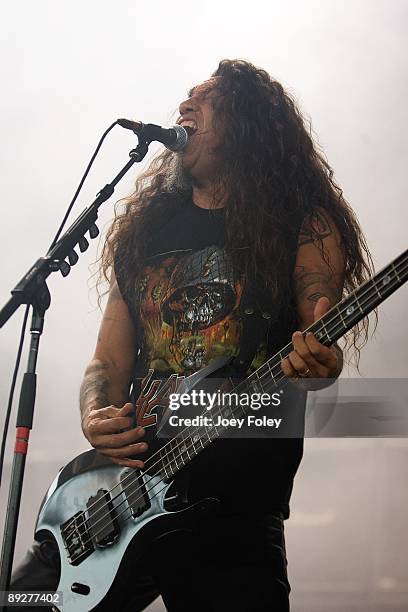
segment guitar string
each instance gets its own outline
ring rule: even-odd
[[[130,477],[134,476],[134,473],[131,473],[122,481],[113,487],[108,493],[112,491],[118,486],[124,483],[126,479],[130,478]],[[171,458],[170,461],[167,465],[171,468],[171,464],[174,460],[175,461],[177,469],[179,469],[179,467],[177,464],[177,459],[176,461],[174,457],[173,461]],[[186,444],[186,440],[183,438],[182,438],[181,442],[178,443],[176,447],[180,445],[181,444]],[[281,370],[280,371],[280,376],[281,376],[280,380],[287,378],[284,376]],[[148,468],[151,469],[161,461],[158,461]],[[113,497],[110,501],[114,501],[121,493],[121,491],[117,496]],[[183,434],[184,432],[189,430],[189,428],[187,427],[179,434]],[[153,458],[156,454],[160,453],[160,450],[150,457]],[[127,484],[133,484],[133,482],[137,480],[137,477],[130,483]],[[152,478],[160,473],[161,472],[158,472],[151,477]],[[174,440],[177,436],[176,437],[172,439],[169,443],[165,444],[171,444],[172,440]],[[195,452],[196,450],[194,447],[194,443],[193,441],[193,445],[192,447]],[[365,307],[366,303],[370,300],[365,300],[367,301],[363,303]],[[87,509],[89,513],[89,511],[92,507],[92,505]],[[97,505],[98,503],[99,502],[94,502],[94,505]],[[199,430],[196,428],[195,432],[197,433]],[[388,288],[391,288],[391,284],[389,284]],[[168,458],[168,454],[166,452],[166,458]],[[211,442],[213,441],[210,437],[209,440]],[[215,431],[217,432],[217,436],[218,434],[217,430],[215,427]],[[266,374],[265,373],[264,377],[266,376],[270,377]],[[90,519],[92,515],[89,515],[89,519],[88,520]],[[274,356],[270,359],[273,360]],[[70,525],[66,526],[67,528],[71,525],[69,524]],[[332,322],[335,319],[331,319]],[[281,352],[283,352],[284,349],[283,348]],[[207,431],[207,436],[209,437],[208,433]],[[187,449],[187,454],[189,455],[188,451]],[[182,467],[185,465],[184,462]],[[162,447],[162,449],[164,448],[166,447]],[[161,459],[163,460],[163,456]],[[99,508],[98,513],[100,510]],[[406,270],[402,271],[405,272],[405,271]],[[275,386],[275,384],[272,385]],[[205,413],[206,412],[202,413],[205,414]],[[332,334],[332,329],[331,332]],[[289,345],[290,347],[290,342]],[[279,354],[278,352],[277,355]],[[220,414],[222,413],[217,413]],[[174,450],[173,453],[174,455]]]
[[[125,489],[127,488],[136,481],[138,480],[138,477],[135,477],[134,473],[131,473],[122,481],[113,487],[109,492],[113,491],[117,486],[122,485],[123,489],[120,493],[111,499],[110,502],[114,501],[114,500],[122,494],[122,492],[126,492]],[[181,441],[180,441],[176,447],[182,444],[186,447],[186,451],[190,459],[190,455],[188,451],[188,446],[186,445],[186,441],[183,437]],[[163,466],[165,470],[166,466],[170,466],[170,471],[171,469],[171,464],[175,461],[177,469],[180,469],[178,465],[177,464],[177,460],[173,459],[170,459],[170,462]],[[156,476],[160,475],[160,471],[157,472],[151,476],[149,474],[149,479],[145,484],[145,486]],[[286,382],[290,382],[289,381],[285,376],[281,370],[280,371],[280,376],[279,383],[281,379],[286,379],[285,383]],[[126,479],[130,479],[131,475],[132,476],[134,477],[133,480],[124,487],[123,486],[124,483]],[[109,512],[101,517],[96,521],[94,525],[95,525],[102,520],[107,516],[109,516]],[[196,453],[196,449],[194,448],[194,444],[193,440],[188,440],[193,444],[189,447]],[[392,281],[391,280],[387,287],[389,291],[389,289],[393,289]],[[267,372],[261,377],[259,377],[259,380],[266,377],[270,378]],[[369,299],[362,302],[362,305],[366,306],[366,304],[370,301],[370,297]],[[274,382],[272,383],[272,387],[276,387],[276,379],[273,377]],[[151,469],[161,461],[158,461],[148,468]],[[328,332],[327,335],[328,336],[333,333],[333,329],[336,329],[331,327],[330,334]],[[210,443],[213,441],[209,436],[208,432],[206,432]],[[126,501],[127,500],[123,500],[122,502],[115,507],[115,509],[119,507],[120,505]],[[186,427],[181,433],[180,431],[181,434],[190,429]],[[143,495],[141,496],[135,500],[136,502],[143,498]],[[92,514],[90,514],[87,520],[91,520]],[[73,523],[75,519],[68,525],[65,527],[67,528]],[[218,438],[219,436],[217,429],[215,428],[216,433]],[[269,360],[273,360],[275,356],[280,354],[278,353]],[[99,503],[94,501],[93,505],[97,505]],[[366,294],[372,292],[370,287],[369,292],[365,292]],[[195,431],[196,433],[200,430],[197,427]],[[336,315],[336,317],[330,320],[330,321],[334,321],[337,317]],[[223,413],[219,412],[218,411],[217,415],[221,415]],[[87,510],[89,511],[92,507],[92,504]],[[399,270],[399,272],[405,272],[405,270]],[[375,290],[374,290],[377,298],[378,294]],[[160,450],[154,453],[156,454],[160,453]],[[152,489],[149,489],[145,491],[147,493]],[[166,458],[168,458],[168,454],[166,452]],[[397,275],[396,273],[397,281],[399,280]],[[170,444],[171,444],[172,440],[170,442],[165,445]],[[94,537],[97,537],[98,534],[95,534]],[[348,296],[345,301],[348,300],[349,296]],[[152,455],[150,459],[154,457],[154,455]],[[82,524],[84,524],[86,520],[84,520]],[[101,508],[96,513],[100,512]],[[162,448],[161,451],[162,450],[166,447],[162,447]],[[329,322],[325,325],[328,326]],[[173,455],[175,453],[174,452],[175,448],[173,451]],[[338,308],[338,309],[340,313],[340,308]],[[386,299],[384,296],[383,300]],[[182,467],[185,465],[184,462]],[[119,517],[122,513],[117,516]],[[279,352],[283,352],[284,348],[283,350]],[[240,386],[238,385],[237,389]],[[394,284],[398,284],[398,282]],[[163,456],[161,459],[163,460]],[[287,346],[290,346],[290,342],[289,345]],[[175,438],[171,439],[174,440]],[[183,462],[182,458],[181,461]],[[338,325],[335,326],[338,327]],[[216,407],[219,408],[219,406]],[[316,323],[319,321],[315,322]],[[260,366],[263,367],[265,366]],[[75,534],[70,534],[73,535]]]

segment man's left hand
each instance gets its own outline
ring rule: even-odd
[[[292,378],[333,379],[337,377],[340,373],[342,368],[342,361],[341,350],[335,345],[329,348],[320,343],[316,338],[313,333],[309,332],[305,334],[300,331],[295,331],[292,336],[292,341],[294,349],[281,363],[282,370],[287,377]],[[314,321],[320,319],[330,308],[330,304],[327,297],[322,297],[317,301],[314,311]]]

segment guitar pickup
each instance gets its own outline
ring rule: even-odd
[[[120,532],[115,510],[111,498],[110,493],[106,490],[100,489],[94,497],[90,497],[87,503],[87,523],[90,536],[93,542],[96,547],[103,547],[111,545],[118,537]]]
[[[122,492],[124,495],[132,517],[135,518],[139,516],[149,508],[151,504],[141,474],[135,471],[125,470],[121,476],[121,482]]]

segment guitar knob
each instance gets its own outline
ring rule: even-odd
[[[80,583],[76,582],[71,585],[71,591],[78,594],[84,595],[88,595],[90,592],[90,587],[87,585]]]

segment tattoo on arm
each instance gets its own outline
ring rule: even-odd
[[[83,420],[89,410],[101,408],[111,405],[121,406],[125,404],[128,398],[128,388],[123,388],[120,393],[120,397],[115,398],[111,397],[109,371],[108,365],[101,363],[93,363],[87,368],[80,390],[80,405],[81,419]]]
[[[108,367],[102,363],[97,364],[91,364],[87,369],[80,388],[80,404],[81,418],[83,419],[86,414],[91,407],[93,408],[96,406],[103,407],[108,405],[108,394],[109,380],[107,374]]]
[[[337,283],[334,275],[329,272],[306,272],[303,267],[298,266],[294,278],[295,285],[294,289],[296,298],[298,302],[302,302],[306,300],[315,303],[323,296],[328,298],[332,306],[338,302],[341,298],[342,293],[341,286]]]
[[[316,210],[311,215],[306,218],[301,227],[299,234],[298,245],[299,247],[303,245],[316,242],[320,242],[325,238],[331,235],[332,231],[328,222],[324,215],[320,211]]]

